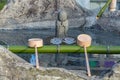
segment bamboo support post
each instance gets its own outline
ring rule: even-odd
[[[112,0],[112,1],[110,5],[110,10],[111,12],[116,11],[117,0]]]

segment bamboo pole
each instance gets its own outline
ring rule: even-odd
[[[110,5],[110,11],[112,12],[116,11],[116,8],[117,0],[112,0],[111,4]]]
[[[102,15],[106,9],[110,4],[112,0],[108,0],[104,6],[102,8],[97,15],[96,19],[99,19]]]
[[[102,46],[91,46],[87,48],[88,55],[89,54],[107,54],[105,53],[110,54],[120,54],[120,46],[109,46],[109,48],[108,50],[108,46],[100,45]],[[61,54],[64,53],[76,53],[81,54],[79,53],[84,53],[84,51],[83,47],[82,47],[75,45],[60,45],[59,47],[59,51]],[[9,46],[9,50],[15,53],[16,53],[25,54],[23,53],[33,54],[34,52],[34,48],[31,48],[27,46],[11,46],[13,45]],[[42,53],[50,53],[48,54],[53,53],[51,54],[56,53],[57,53],[58,47],[55,45],[46,45],[40,48],[38,48],[38,52],[39,54]]]

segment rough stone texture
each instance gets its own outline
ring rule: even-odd
[[[11,0],[3,9],[0,13],[0,17],[2,21],[1,24],[6,24],[4,23],[8,21],[6,20],[10,20],[13,19],[17,22],[24,22],[35,21],[49,19],[54,19],[56,18],[55,5],[55,1],[57,0],[17,0],[13,1]],[[62,10],[66,10],[68,14],[69,19],[70,18],[77,17],[82,15],[84,11],[83,10],[80,6],[78,6],[76,2],[74,1],[76,0],[59,0],[61,1],[57,4],[61,7],[60,8],[58,11]]]
[[[40,27],[38,28],[49,26],[47,27],[53,28],[54,25],[55,27],[55,22],[54,20],[56,19],[55,4],[55,0],[14,0],[16,1],[11,0],[10,1],[4,8],[0,13],[0,25],[1,27],[14,28],[19,28],[34,27]],[[80,6],[79,7],[75,1],[76,0],[60,0],[60,2],[58,4],[60,7],[59,11],[63,9],[67,12],[68,16],[68,18],[73,18],[71,19],[73,20],[69,19],[68,20],[70,24],[69,26],[81,27],[82,28],[87,27],[89,28],[95,24],[96,24],[100,25],[103,30],[119,32],[120,30],[120,21],[119,19],[120,15],[120,11],[111,12],[107,12],[103,14],[103,15],[100,19],[96,21],[96,18],[95,18],[98,12],[99,11],[89,11],[85,9]],[[47,21],[45,20],[50,20],[50,21],[45,22]],[[53,21],[51,21],[52,18]],[[77,22],[76,20],[77,17]],[[32,23],[32,27],[31,25]]]
[[[104,76],[103,80],[120,80],[120,63],[116,63],[118,64],[115,64],[110,72],[109,72],[105,75]]]
[[[97,22],[97,24],[99,24],[103,30],[107,31],[116,32],[120,32],[120,11],[118,10],[119,11],[112,12],[108,12],[104,14],[103,15]]]
[[[1,62],[0,67],[0,80],[85,80],[76,74],[70,72],[64,69],[56,68],[44,68],[40,67],[40,70],[36,69],[31,65],[25,61],[9,51],[1,46],[0,47],[0,64]]]
[[[120,16],[120,11],[118,10],[117,10],[113,12],[108,12],[104,13],[102,17],[109,17],[113,18],[118,17]]]
[[[94,24],[95,20],[95,15],[94,17],[89,15],[94,15],[92,14],[94,13],[90,11],[81,7],[81,6],[76,3],[76,0],[58,0],[58,5],[60,9],[59,8],[57,13],[56,11],[55,6],[55,1],[57,0],[13,0],[15,1],[11,0],[8,3],[3,9],[0,13],[0,27],[7,27],[8,29],[13,28],[24,28],[28,27],[31,28],[31,23],[32,25],[32,27],[36,28],[37,27],[41,28],[42,27],[46,27],[46,26],[51,28],[51,27],[55,26],[55,21],[57,18],[57,14],[59,11],[64,10],[66,11],[68,16],[68,20],[70,24],[69,26],[78,27],[82,27],[82,29],[85,25],[85,27],[92,26]],[[86,19],[86,16],[89,16],[91,17],[88,17]],[[47,23],[46,21],[47,19]],[[93,20],[90,20],[91,19]],[[53,23],[50,23],[51,22]]]

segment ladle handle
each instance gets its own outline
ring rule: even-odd
[[[90,78],[91,74],[90,68],[89,61],[87,53],[87,50],[85,46],[84,45],[84,49],[85,55],[86,63],[88,75]]]
[[[39,62],[38,53],[37,46],[35,46],[35,50],[36,62],[36,68],[39,69],[40,67],[39,66]]]

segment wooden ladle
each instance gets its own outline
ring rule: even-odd
[[[85,56],[87,69],[88,76],[91,76],[90,65],[89,66],[89,61],[87,53],[87,49],[85,49],[91,45],[92,38],[88,35],[86,34],[80,34],[82,35],[78,35],[77,40],[77,44],[82,47],[84,48]]]
[[[38,52],[37,48],[40,47],[44,46],[43,45],[43,40],[39,38],[31,38],[33,39],[28,39],[28,43],[29,47],[34,47],[35,49],[36,62],[36,68],[39,69],[41,67],[39,65]]]

